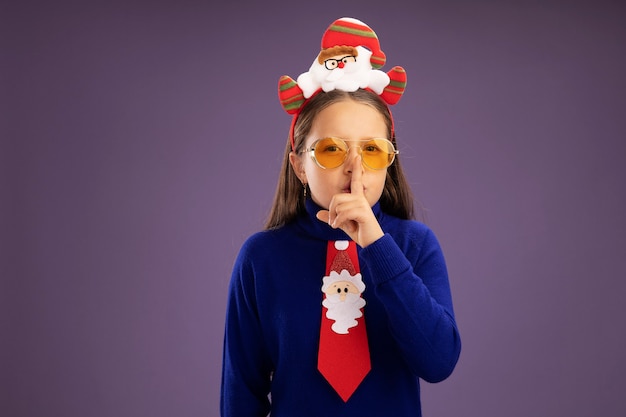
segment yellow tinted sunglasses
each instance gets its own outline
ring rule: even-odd
[[[341,166],[347,158],[350,147],[343,139],[334,137],[328,137],[317,140],[308,148],[301,152],[305,153],[309,153],[314,162],[320,167],[324,169],[331,169]],[[381,138],[373,138],[371,139],[352,141],[359,143],[358,148],[359,148],[363,164],[367,167],[374,170],[381,170],[390,166],[399,152],[389,140]]]

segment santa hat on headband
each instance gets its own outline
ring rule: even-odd
[[[359,20],[350,18],[341,18],[332,23],[323,35],[321,45],[322,50],[334,47],[339,45],[362,46],[370,50],[372,54],[370,61],[373,68],[377,69],[381,67],[385,64],[386,58],[385,54],[380,48],[380,44],[377,36],[371,28]]]
[[[389,105],[398,103],[406,87],[406,71],[397,65],[386,73],[379,70],[386,62],[386,57],[380,46],[377,35],[368,25],[354,18],[344,17],[333,22],[322,35],[321,50],[308,71],[302,74],[296,80],[284,74],[279,80],[278,92],[281,105],[286,112],[297,116],[307,99],[321,91],[327,92],[332,90],[355,91],[359,89],[368,89],[376,93]]]

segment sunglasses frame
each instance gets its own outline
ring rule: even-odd
[[[309,148],[303,150],[301,153],[308,153],[317,166],[323,169],[334,169],[343,165],[347,158],[349,149],[356,146],[349,146],[347,141],[338,137],[326,137],[315,140]],[[344,143],[346,148],[346,152],[342,162],[335,167],[330,168],[322,165],[315,156],[315,149],[317,144],[321,141],[327,139],[333,139]],[[396,157],[399,153],[394,144],[391,140],[384,138],[369,138],[371,139],[355,140],[349,142],[358,142],[365,143],[377,140],[384,140],[390,144],[393,151],[391,154],[391,160],[385,167],[379,168],[375,168],[368,165],[362,155],[363,149],[361,146],[357,146],[360,150],[362,164],[368,168],[374,170],[382,170],[387,168],[392,165]]]

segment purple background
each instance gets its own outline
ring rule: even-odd
[[[336,17],[354,16],[371,25],[380,36],[389,64],[405,66],[409,77],[408,90],[394,111],[404,165],[416,195],[427,210],[426,221],[437,233],[447,258],[463,350],[457,370],[445,383],[423,386],[425,416],[626,416],[626,324],[626,223],[624,219],[626,164],[626,42],[625,7],[618,2],[490,1],[468,2],[363,1],[298,3],[179,1],[107,3],[14,2],[1,8],[1,176],[0,407],[2,416],[217,416],[225,300],[231,267],[242,240],[261,227],[271,202],[290,119],[279,106],[275,89],[279,75],[305,72],[317,53],[323,31]]]

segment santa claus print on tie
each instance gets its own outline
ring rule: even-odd
[[[346,251],[350,242],[346,241],[337,241],[333,244],[338,251],[332,263],[330,272],[327,276],[323,277],[323,283],[322,290],[325,295],[322,305],[327,309],[326,313],[326,317],[334,321],[331,328],[335,333],[344,334],[348,333],[349,329],[358,325],[357,318],[364,316],[361,310],[367,302],[360,296],[366,287],[362,281],[361,274],[356,271]]]
[[[364,312],[365,302],[361,295],[365,288],[360,272],[356,245],[354,241],[341,240],[328,242],[327,249],[326,274],[323,278],[322,293],[323,291],[322,312],[318,358],[318,369],[345,402],[349,399],[371,369],[371,365]]]

